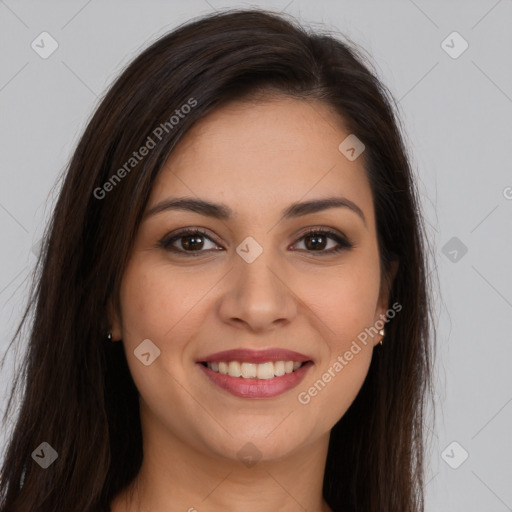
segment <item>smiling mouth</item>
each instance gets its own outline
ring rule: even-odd
[[[296,361],[271,361],[260,363],[252,363],[236,361],[220,361],[218,362],[201,362],[202,365],[216,373],[242,379],[246,379],[267,380],[293,373],[304,365],[313,362],[309,361],[300,362]]]

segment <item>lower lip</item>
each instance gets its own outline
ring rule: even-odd
[[[297,386],[303,379],[313,363],[309,361],[295,371],[289,374],[269,379],[245,379],[241,377],[233,377],[216,372],[199,363],[198,364],[201,369],[212,382],[223,389],[238,397],[247,398],[268,398],[277,396]]]

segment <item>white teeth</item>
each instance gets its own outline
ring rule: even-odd
[[[281,376],[285,374],[285,365],[284,361],[278,361],[274,362],[274,375],[277,376]]]
[[[258,364],[257,367],[257,378],[260,379],[269,379],[274,377],[274,366],[273,362],[267,362],[269,363]]]
[[[241,366],[239,362],[235,361],[231,361],[230,363],[229,361],[228,371],[228,375],[232,377],[240,377],[241,373]]]
[[[216,372],[233,377],[239,377],[247,379],[252,378],[256,378],[261,380],[265,380],[291,373],[301,367],[303,363],[291,361],[283,361],[267,362],[258,364],[252,363],[233,361],[227,362],[208,362],[207,367]]]
[[[257,376],[257,364],[247,363],[243,362],[241,366],[241,376],[244,378],[256,378]]]

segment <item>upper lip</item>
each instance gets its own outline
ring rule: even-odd
[[[275,361],[285,361],[304,362],[312,360],[312,358],[301,353],[284,349],[275,348],[273,349],[258,350],[244,349],[235,349],[218,352],[199,359],[197,362],[220,362],[235,361],[251,363],[261,363]]]

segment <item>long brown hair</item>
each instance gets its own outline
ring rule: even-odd
[[[14,405],[15,391],[22,385],[22,400],[6,452],[0,479],[0,511],[5,512],[106,511],[115,495],[135,478],[143,459],[137,390],[131,378],[122,345],[104,343],[108,328],[107,309],[111,301],[118,312],[120,281],[155,179],[177,143],[194,123],[224,103],[260,92],[323,101],[339,113],[347,128],[366,145],[365,160],[374,202],[383,279],[388,275],[393,260],[400,262],[388,301],[403,306],[398,316],[386,325],[385,344],[375,350],[366,380],[352,405],[332,430],[324,478],[324,498],[335,511],[419,512],[423,510],[426,397],[432,396],[433,329],[428,274],[427,248],[417,190],[391,94],[381,83],[363,51],[346,39],[302,28],[293,18],[258,9],[225,11],[188,22],[153,43],[132,62],[110,88],[89,123],[70,162],[50,224],[46,229],[32,293],[21,323],[11,343],[18,339],[32,314],[27,351],[14,383],[3,423]],[[44,441],[57,450],[58,459],[46,470],[35,463],[30,454]],[[133,152],[148,144],[148,136],[156,143],[145,157],[132,162]]]

